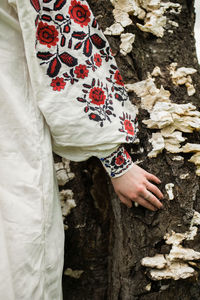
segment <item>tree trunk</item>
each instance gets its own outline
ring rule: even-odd
[[[188,161],[193,153],[171,153],[165,150],[154,158],[149,158],[148,154],[152,148],[150,141],[153,132],[160,131],[147,128],[142,121],[150,118],[149,112],[141,107],[141,98],[132,92],[129,98],[139,107],[139,143],[127,147],[132,156],[133,160],[139,162],[140,166],[159,177],[162,182],[160,187],[165,196],[163,210],[153,213],[139,206],[129,209],[120,203],[100,162],[95,157],[84,163],[71,163],[71,171],[75,174],[75,178],[60,188],[60,190],[72,189],[76,205],[65,219],[65,223],[69,227],[66,231],[65,262],[63,281],[64,300],[109,300],[160,299],[180,299],[184,300],[199,299],[200,289],[198,278],[198,260],[192,263],[195,271],[189,278],[175,280],[166,276],[157,281],[152,276],[151,271],[154,267],[149,268],[142,266],[141,261],[144,257],[152,257],[158,254],[169,254],[173,245],[168,243],[164,237],[167,233],[172,234],[172,230],[177,233],[187,233],[191,227],[191,221],[195,211],[200,211],[199,177],[195,175],[196,166]],[[162,75],[155,78],[155,84],[159,89],[161,85],[171,93],[170,99],[174,104],[191,103],[199,108],[200,77],[198,72],[191,76],[196,89],[196,94],[188,96],[185,85],[175,85],[172,80],[168,69],[171,63],[177,62],[179,67],[196,68],[199,72],[199,67],[196,56],[195,43],[193,31],[195,18],[193,0],[183,0],[178,2],[183,6],[180,14],[173,14],[167,9],[166,14],[167,18],[178,23],[178,27],[173,26],[169,21],[165,27],[165,33],[163,37],[157,37],[153,34],[141,31],[135,24],[143,22],[135,16],[131,17],[133,24],[125,28],[125,32],[131,32],[136,36],[132,51],[125,56],[119,53],[120,37],[108,37],[109,41],[125,83],[135,83],[146,79],[156,66],[160,67]],[[104,30],[115,22],[112,14],[113,6],[109,0],[87,0],[103,30]],[[200,236],[196,234],[193,240],[185,238],[181,244],[185,248],[190,248],[200,252]],[[199,133],[195,131],[191,133],[182,133],[189,143],[199,144]],[[171,194],[167,193],[166,186],[169,182],[174,184]],[[177,262],[185,260],[187,265],[191,259],[178,257]],[[74,272],[78,270],[84,272]]]

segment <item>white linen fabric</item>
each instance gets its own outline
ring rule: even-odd
[[[57,300],[62,299],[61,281],[63,264],[64,234],[56,179],[53,165],[52,150],[62,156],[75,161],[85,160],[93,155],[101,159],[111,176],[120,176],[132,166],[130,158],[122,147],[116,152],[121,143],[134,141],[135,135],[135,113],[126,93],[118,70],[108,44],[97,23],[86,1],[46,0],[1,0],[0,5],[0,135],[1,139],[0,152],[0,299],[13,300]]]

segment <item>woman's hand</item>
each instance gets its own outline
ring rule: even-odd
[[[155,185],[150,182],[151,181],[157,184],[161,182],[157,177],[152,174],[147,172],[140,167],[134,164],[125,174],[119,177],[111,179],[114,188],[116,193],[119,197],[122,203],[126,204],[130,209],[132,206],[132,201],[134,201],[150,210],[155,211],[163,207],[162,203],[157,199],[163,199],[163,195],[159,189]]]

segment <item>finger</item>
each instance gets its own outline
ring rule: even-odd
[[[131,208],[132,206],[132,201],[129,199],[125,197],[121,194],[120,193],[119,197],[122,203],[126,205],[127,207]]]
[[[147,181],[146,184],[146,188],[151,192],[155,194],[158,198],[163,199],[164,197],[161,191],[153,184]]]
[[[163,208],[163,206],[161,202],[149,191],[144,195],[143,194],[143,198],[154,206],[159,209],[162,208]]]
[[[152,211],[157,211],[157,208],[148,201],[141,197],[139,197],[137,198],[137,202],[140,206],[141,205],[146,208]]]
[[[147,179],[154,182],[158,184],[162,183],[161,182],[159,178],[152,174],[147,172],[146,177]]]

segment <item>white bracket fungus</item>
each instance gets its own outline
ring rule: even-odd
[[[66,159],[65,160],[63,157],[62,162],[56,163],[55,164],[56,175],[59,187],[60,186],[64,186],[64,185],[75,177],[74,173],[71,172],[70,167],[70,161]]]
[[[150,158],[155,157],[165,149],[169,152],[173,153],[190,152],[196,153],[191,157],[189,161],[194,163],[197,167],[196,174],[200,177],[200,145],[194,144],[187,144],[181,148],[181,144],[187,139],[182,136],[182,132],[187,133],[191,133],[194,131],[200,131],[200,112],[196,110],[196,107],[190,103],[184,104],[180,104],[172,103],[170,97],[170,92],[162,87],[158,89],[155,83],[155,79],[151,76],[163,76],[160,70],[157,66],[150,75],[149,73],[147,79],[133,84],[126,84],[125,86],[128,92],[134,91],[141,100],[141,108],[146,109],[150,114],[150,119],[142,121],[148,128],[155,129],[159,129],[160,131],[152,134],[150,141],[153,147],[152,151],[148,155]],[[186,74],[193,74],[197,71],[192,68],[179,68],[177,74],[174,70],[173,76],[174,84],[179,83],[180,77],[183,83],[187,78]]]
[[[182,7],[180,4],[171,2],[163,2],[160,0],[110,0],[114,7],[113,11],[113,15],[116,22],[104,31],[105,35],[119,35],[123,32],[124,28],[132,24],[132,20],[130,18],[131,15],[133,15],[140,19],[144,21],[144,25],[138,23],[136,24],[139,29],[146,32],[149,32],[158,37],[162,37],[164,34],[164,28],[166,24],[167,19],[164,15],[168,10],[170,14],[171,13],[180,13]],[[173,25],[177,27],[177,23],[174,22]]]
[[[200,144],[194,144],[188,143],[182,147],[182,151],[186,153],[191,152],[196,153],[189,159],[190,160],[188,161],[193,163],[197,166],[196,173],[199,177],[200,175]]]
[[[64,272],[64,275],[71,277],[75,279],[79,279],[84,272],[83,270],[72,270],[71,268],[67,268]]]
[[[176,70],[177,66],[177,63],[172,63],[169,68],[171,77],[174,84],[177,85],[184,85],[186,86],[188,95],[191,96],[195,94],[195,89],[192,83],[192,80],[191,75],[197,72],[197,70],[193,68],[187,68],[183,67],[179,68]]]
[[[174,188],[174,184],[173,183],[169,183],[165,185],[165,188],[168,195],[169,200],[173,200],[174,199],[173,188]]]
[[[66,221],[67,214],[68,215],[69,215],[72,209],[76,207],[76,204],[74,199],[73,198],[73,194],[72,190],[64,190],[60,191],[60,198],[62,213],[63,217],[63,221],[67,222]],[[66,226],[65,224],[65,231],[68,227],[67,224]]]
[[[131,33],[124,33],[126,34],[121,34],[121,39],[120,50],[121,54],[126,55],[132,51],[132,44],[134,43],[135,39],[135,35]]]
[[[184,248],[181,244],[184,240],[193,240],[197,233],[197,227],[193,225],[200,225],[200,214],[195,211],[192,219],[190,227],[188,232],[182,233],[175,233],[173,230],[171,233],[167,233],[164,237],[166,244],[172,245],[172,247],[169,254],[165,255],[161,254],[157,254],[153,257],[146,257],[141,260],[141,264],[146,267],[150,268],[149,274],[152,280],[156,280],[171,279],[175,280],[184,279],[195,276],[198,274],[192,266],[195,266],[195,263],[193,261],[200,259],[200,253],[192,249],[188,248]]]

